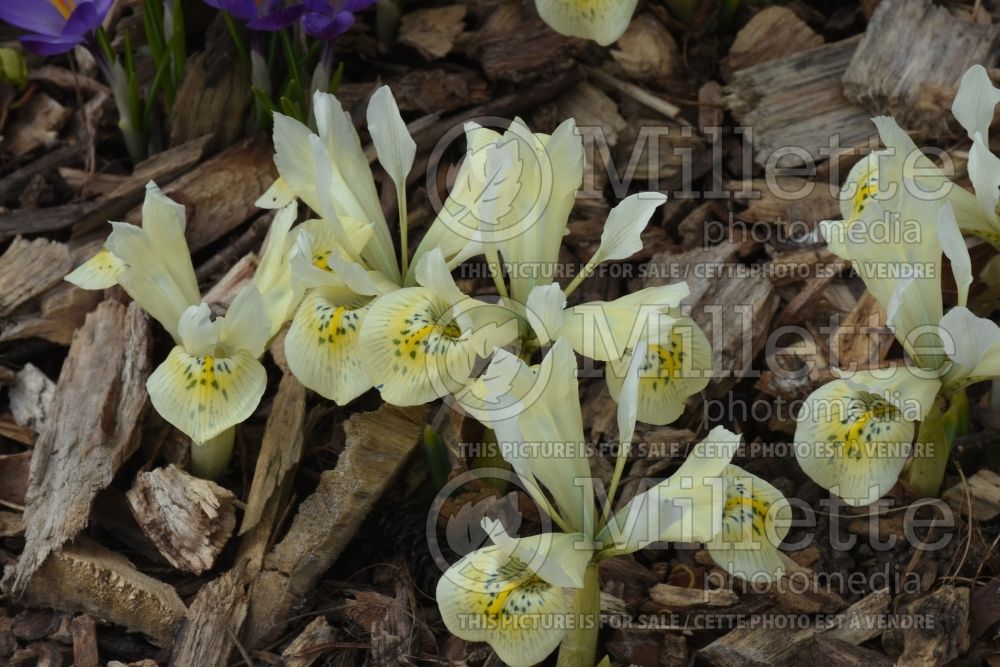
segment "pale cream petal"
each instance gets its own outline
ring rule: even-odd
[[[358,343],[361,326],[369,308],[369,300],[342,289],[317,289],[309,292],[298,309],[285,338],[285,354],[291,371],[303,385],[343,406],[372,387],[372,382],[362,361]]]
[[[163,264],[182,293],[189,299],[199,300],[199,291],[190,253],[185,236],[186,215],[184,206],[172,200],[163,193],[151,180],[146,187],[146,194],[142,209],[142,229],[147,233]],[[124,256],[116,253],[126,263],[132,265]],[[133,265],[131,269],[142,269]]]
[[[275,148],[274,162],[280,175],[280,186],[277,182],[264,194],[273,196],[272,205],[276,207],[287,199],[290,192],[297,196],[314,211],[319,211],[319,203],[317,193],[317,167],[309,138],[311,134],[307,126],[296,120],[280,113],[273,113],[273,141]]]
[[[512,355],[500,351],[485,373],[487,396],[474,415],[494,429],[501,453],[519,475],[528,482],[529,490],[543,489],[552,495],[558,512],[574,530],[593,530],[593,489],[580,408],[575,355],[564,339],[558,339],[539,365],[531,367]],[[545,506],[545,499],[537,499],[540,505]]]
[[[449,568],[437,583],[436,596],[442,619],[450,633],[469,641],[484,641],[490,644],[504,663],[516,667],[529,667],[540,662],[555,650],[566,633],[566,607],[563,589],[545,582],[521,562],[511,558],[496,545],[477,550],[465,556]]]
[[[336,215],[322,214],[329,219],[348,217],[366,221],[373,226],[373,235],[363,254],[373,269],[380,271],[396,283],[400,281],[398,261],[369,165],[358,134],[350,118],[335,96],[317,91],[313,98],[313,106],[322,147],[313,147],[318,162],[325,156],[326,164],[317,164],[318,185],[321,208],[313,210],[323,211],[322,199],[329,196]],[[324,183],[328,185],[328,192],[321,191]]]
[[[263,297],[272,335],[276,334],[291,316],[295,304],[301,295],[297,294],[292,283],[290,263],[290,255],[294,247],[294,236],[291,231],[297,215],[297,203],[293,201],[279,210],[270,226],[253,280],[254,285]]]
[[[732,575],[753,582],[767,582],[776,580],[785,572],[785,566],[778,547],[787,533],[792,514],[790,505],[781,493],[769,483],[731,464],[724,473],[726,486],[725,501],[722,512],[722,529],[706,546],[714,561]]]
[[[941,327],[947,335],[946,350],[954,365],[945,378],[945,382],[950,389],[1000,376],[1000,327],[992,320],[979,317],[964,307],[957,307],[952,309],[942,318]]]
[[[186,351],[193,355],[204,355],[213,353],[219,338],[216,326],[212,319],[212,314],[208,304],[202,303],[197,306],[193,305],[187,308],[180,316],[178,326],[178,331],[181,343]]]
[[[715,427],[690,453],[678,470],[668,478],[636,496],[623,508],[616,513],[597,537],[609,554],[624,554],[633,552],[659,541],[704,542],[712,539],[721,528],[722,511],[725,499],[723,473],[735,455],[740,443],[740,436],[722,427]]]
[[[288,184],[283,178],[279,177],[272,184],[265,193],[255,201],[254,205],[259,208],[268,209],[279,209],[284,207],[293,202],[296,196]]]
[[[640,235],[647,225],[655,210],[667,200],[666,195],[656,192],[645,192],[629,196],[613,208],[609,214],[602,233],[600,246],[590,261],[594,264],[607,261],[625,260],[642,249],[643,245]]]
[[[995,106],[1000,100],[1000,90],[994,87],[986,70],[982,65],[976,64],[969,68],[962,77],[952,107],[952,113],[967,132],[970,139],[974,139],[977,133],[987,139],[993,118]]]
[[[870,504],[887,493],[895,483],[911,452],[915,428],[914,421],[904,419],[903,411],[879,395],[857,389],[859,377],[855,376],[853,384],[845,380],[836,380],[822,386],[807,397],[798,416],[795,436],[797,461],[805,473],[820,486],[839,496],[848,504],[855,506]]]
[[[677,320],[661,314],[661,334],[655,339],[649,339],[644,358],[638,365],[638,420],[649,424],[663,425],[675,421],[683,412],[690,397],[702,391],[711,379],[713,358],[710,343],[698,325],[691,318],[683,317]],[[632,354],[620,360],[608,362],[605,367],[606,381],[612,397],[619,401]]]
[[[260,293],[254,286],[250,285],[243,288],[238,292],[224,317],[219,318],[217,326],[219,342],[228,353],[243,351],[258,359],[262,356],[272,335],[270,319],[267,315],[266,303]]]
[[[501,216],[493,233],[502,256],[506,262],[528,269],[513,272],[510,277],[511,297],[519,303],[524,303],[534,286],[550,283],[559,258],[559,252],[577,191],[582,184],[583,164],[583,142],[572,119],[563,122],[550,137],[532,133],[520,119],[515,119],[503,137],[502,142],[516,142],[522,167],[507,187],[517,189],[506,214]]]
[[[969,289],[973,280],[971,260],[965,241],[958,226],[953,209],[950,204],[945,204],[939,211],[939,239],[944,253],[950,261],[958,292],[958,305],[963,306],[967,305]]]
[[[432,224],[413,253],[409,274],[406,278],[406,285],[415,284],[415,269],[423,254],[438,247],[449,264],[465,250],[476,252],[469,244],[477,235],[480,224],[479,214],[480,194],[483,190],[486,171],[485,160],[489,147],[501,137],[499,133],[470,122],[464,125],[467,151],[456,176],[454,185]]]
[[[637,4],[637,0],[536,0],[536,5],[541,18],[559,34],[593,40],[604,47],[618,40],[628,27]]]
[[[400,115],[399,109],[389,87],[383,85],[373,93],[370,99],[367,111],[368,129],[377,152],[381,164],[398,188],[404,188],[407,176],[412,167],[416,151],[416,145]]]
[[[464,333],[453,313],[453,305],[432,290],[421,287],[398,289],[377,299],[364,320],[361,343],[362,356],[374,383],[379,389],[384,400],[395,405],[419,405],[457,391],[467,384],[477,358],[483,350],[479,349],[483,342],[482,336],[491,334],[485,329]]]
[[[527,537],[511,537],[500,522],[485,517],[482,521],[482,526],[493,542],[503,550],[508,556],[521,562],[547,582],[553,585],[567,588],[583,588],[584,573],[594,554],[595,544],[582,533],[543,533]]]
[[[563,313],[566,303],[566,296],[557,282],[549,285],[539,286],[532,289],[525,305],[526,317],[538,340],[538,344],[542,346],[546,345],[556,337],[563,324]]]
[[[248,353],[240,352],[225,358],[217,358],[209,355],[199,356],[190,355],[178,345],[170,353],[167,358],[150,376],[146,385],[153,406],[162,417],[197,442],[203,443],[250,417],[258,405],[266,387],[266,372],[263,366]]]
[[[630,450],[638,416],[640,384],[641,380],[640,367],[647,356],[648,347],[645,341],[639,343],[633,354],[627,368],[625,377],[616,400],[618,401],[617,418],[620,446],[622,450],[618,457],[627,456]]]
[[[125,268],[125,264],[117,258],[107,248],[103,248],[92,257],[68,274],[65,279],[83,289],[94,290],[107,289],[117,284],[119,276]]]

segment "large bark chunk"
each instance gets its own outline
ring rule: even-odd
[[[176,624],[185,612],[184,604],[172,587],[136,570],[127,559],[96,544],[86,543],[69,545],[49,557],[31,580],[19,601],[25,604],[71,612],[85,612],[97,618],[142,633],[161,646],[169,642]]]
[[[973,64],[993,65],[997,51],[997,33],[995,25],[985,25],[955,17],[947,8],[934,4],[929,0],[883,0],[876,10],[843,78],[845,96],[867,109],[872,115],[885,114],[894,116],[902,127],[918,136],[929,137],[945,136],[958,127],[949,113],[950,104],[962,75]]]
[[[24,518],[26,544],[11,581],[8,577],[6,584],[20,592],[49,554],[74,537],[86,525],[93,497],[109,484],[121,463],[133,452],[136,444],[135,432],[147,398],[145,383],[150,371],[150,334],[147,319],[137,304],[127,306],[108,300],[89,315],[83,327],[76,335],[58,381],[54,406],[33,451]]]
[[[345,424],[346,445],[335,468],[323,473],[316,491],[302,503],[286,536],[265,558],[263,571],[254,585],[245,635],[248,644],[255,647],[279,636],[293,607],[303,602],[320,576],[330,567],[350,541],[375,503],[399,472],[418,442],[422,430],[425,408],[400,408],[386,404],[373,413],[354,414]]]
[[[199,574],[210,569],[235,528],[235,496],[229,491],[210,481],[193,477],[173,465],[140,474],[126,496],[136,521],[166,559],[178,569]]]

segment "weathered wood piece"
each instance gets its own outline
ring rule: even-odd
[[[695,607],[726,607],[737,603],[739,599],[735,592],[725,589],[710,589],[688,588],[666,584],[656,584],[648,590],[650,599],[655,603],[673,610],[689,609]]]
[[[73,227],[76,235],[102,228],[110,220],[120,219],[131,208],[142,200],[145,184],[153,179],[162,185],[198,162],[204,154],[208,137],[202,137],[181,146],[164,151],[138,165],[132,176],[110,193],[93,201],[72,203],[49,208],[30,210],[18,210],[0,217],[0,241],[21,234],[36,234]],[[57,167],[75,163],[73,159],[81,151],[77,145],[70,145],[51,152],[0,181],[0,201],[12,195],[25,186],[35,175]]]
[[[41,338],[62,346],[69,346],[74,334],[82,325],[86,316],[104,298],[100,291],[81,289],[69,283],[64,283],[49,289],[39,300],[39,311],[12,316],[4,321],[0,321],[0,343],[29,338]]]
[[[284,667],[309,667],[320,657],[324,654],[323,647],[333,642],[336,636],[335,632],[323,616],[319,616],[307,625],[303,630],[285,649],[282,653]]]
[[[74,667],[99,667],[100,663],[97,643],[96,624],[92,616],[85,614],[73,618],[70,628],[73,646],[73,661]]]
[[[425,60],[432,60],[443,58],[453,49],[456,40],[463,31],[465,26],[464,20],[468,9],[464,3],[440,7],[424,8],[406,12],[401,18],[398,41],[417,50]]]
[[[970,589],[945,585],[930,594],[904,606],[900,613],[910,617],[924,619],[926,627],[903,628],[903,652],[896,663],[902,665],[921,665],[929,667],[937,667],[950,662],[969,649],[969,609]]]
[[[412,646],[414,639],[414,617],[413,600],[410,592],[405,585],[397,582],[396,596],[391,597],[372,591],[361,591],[355,594],[355,599],[347,602],[345,606],[345,614],[366,629],[370,637],[372,663],[381,665],[395,664],[400,665],[415,664],[406,658],[412,654]]]
[[[169,664],[175,667],[194,665],[201,667],[224,667],[235,646],[235,640],[246,616],[248,603],[244,573],[238,568],[222,575],[201,588],[181,624]]]
[[[298,512],[286,535],[264,559],[264,569],[254,584],[244,638],[249,646],[255,647],[279,637],[292,608],[308,596],[318,578],[330,567],[350,541],[375,503],[399,472],[419,441],[423,426],[425,408],[401,408],[385,404],[375,412],[352,415],[345,423],[346,443],[335,468],[323,473],[316,491],[300,505]]]
[[[5,129],[4,134],[6,150],[16,156],[21,157],[38,148],[51,148],[57,143],[60,131],[72,114],[72,110],[61,104],[43,91],[32,96],[24,108],[20,109],[16,117]]]
[[[988,469],[981,469],[971,476],[963,483],[959,483],[942,493],[942,499],[946,502],[955,510],[967,515],[969,510],[966,494],[971,495],[972,509],[972,517],[979,521],[990,521],[1000,513],[1000,476]]]
[[[795,153],[803,150],[818,162],[828,158],[833,136],[841,149],[864,144],[876,134],[868,112],[843,96],[841,80],[861,37],[853,37],[737,71],[723,93],[729,108],[741,124],[752,128],[754,157],[759,164],[767,166],[768,160],[781,158],[780,167],[802,166],[802,161]]]
[[[260,211],[253,204],[278,176],[273,164],[273,150],[270,140],[264,134],[256,134],[234,145],[204,162],[163,188],[164,193],[187,207],[188,214],[186,234],[191,251],[197,251],[226,234]],[[127,220],[137,225],[141,219],[141,209],[135,208],[128,215]]]
[[[28,363],[18,373],[14,386],[10,389],[9,396],[10,409],[16,423],[22,426],[28,426],[38,433],[42,430],[54,399],[55,385],[44,373],[32,364]]]
[[[83,612],[103,621],[123,626],[132,631],[140,632],[161,646],[170,641],[176,624],[185,614],[185,606],[172,587],[136,570],[125,557],[96,544],[87,542],[69,545],[51,555],[37,571],[37,575],[31,579],[19,600],[22,604],[71,612]]]
[[[990,67],[995,63],[998,49],[996,26],[977,23],[957,17],[947,8],[925,0],[882,0],[876,9],[843,77],[844,93],[847,98],[861,105],[872,115],[887,114],[895,117],[901,126],[919,137],[944,137],[959,127],[950,114],[950,98],[935,103],[939,89],[949,90],[952,99],[962,76],[971,65],[980,64]]]
[[[209,569],[235,529],[235,495],[211,481],[193,477],[174,465],[139,474],[126,496],[136,521],[164,557],[176,568],[199,575]]]
[[[121,463],[133,452],[136,445],[135,433],[146,402],[145,382],[150,372],[150,333],[147,318],[136,303],[127,307],[108,300],[89,315],[83,327],[76,335],[59,377],[53,408],[33,451],[25,513],[26,537],[24,550],[15,568],[9,568],[5,582],[8,590],[20,591],[50,553],[72,538],[86,525],[92,501],[97,492],[109,484]]]
[[[574,64],[573,57],[578,54],[585,45],[583,40],[563,36],[553,31],[542,20],[531,20],[517,24],[508,30],[480,31],[477,47],[481,49],[480,63],[488,78],[495,81],[520,82],[551,75],[571,68]]]
[[[679,254],[668,252],[655,254],[648,264],[648,276],[642,280],[642,287],[662,285],[686,279],[691,287],[691,292],[681,305],[685,310],[690,307],[690,315],[706,334],[713,348],[713,379],[705,391],[712,397],[723,396],[738,379],[753,373],[753,360],[763,348],[779,303],[779,298],[770,281],[761,273],[752,274],[738,261],[739,243],[724,242],[719,245],[695,249]]]
[[[265,430],[239,533],[244,534],[259,522],[267,504],[290,472],[299,462],[302,452],[305,415],[305,388],[290,374],[286,374],[279,386]]]
[[[830,362],[832,366],[847,371],[851,371],[879,367],[885,359],[894,340],[892,333],[887,324],[887,315],[885,311],[870,292],[865,291],[859,299],[854,308],[835,331],[830,346]]]
[[[824,40],[790,9],[783,6],[769,6],[758,12],[740,29],[727,55],[722,61],[722,74],[729,80],[736,71],[821,46]]]
[[[480,104],[489,101],[490,97],[486,82],[478,71],[459,67],[449,63],[449,67],[425,70],[412,70],[388,82],[401,111],[416,111],[428,114],[449,112],[473,104]]]
[[[717,667],[741,667],[745,665],[761,665],[784,664],[802,647],[818,636],[854,645],[858,645],[881,633],[881,617],[885,614],[892,597],[886,589],[867,596],[839,614],[827,625],[802,627],[785,631],[777,631],[763,623],[757,624],[748,624],[730,631],[698,652],[698,657]]]
[[[678,68],[681,62],[680,50],[676,41],[664,25],[651,14],[643,13],[635,17],[624,34],[620,37],[610,55],[628,78],[637,81],[659,82],[671,76]]]
[[[0,258],[0,317],[6,317],[19,306],[39,295],[58,283],[72,268],[72,260],[69,249],[65,244],[40,238],[31,241],[16,237]]]
[[[170,118],[170,145],[175,146],[205,135],[214,134],[211,145],[217,149],[230,145],[242,135],[244,119],[252,101],[252,93],[247,83],[249,78],[248,65],[240,56],[227,30],[223,17],[219,14],[206,32],[204,49],[187,58],[184,74]]]

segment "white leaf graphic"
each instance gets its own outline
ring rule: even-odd
[[[479,213],[477,217],[483,224],[494,226],[512,210],[514,201],[522,188],[521,176],[524,168],[523,161],[520,157],[520,141],[513,139],[504,144],[490,143],[484,147],[483,173],[474,175],[470,169],[470,191],[474,194],[474,201]],[[471,180],[477,176],[481,177],[483,183],[477,187]]]

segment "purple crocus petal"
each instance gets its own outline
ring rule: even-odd
[[[275,9],[267,13],[260,18],[247,23],[247,27],[253,30],[272,32],[283,29],[293,24],[302,17],[306,9],[304,5],[296,5],[294,6]]]
[[[79,41],[88,33],[95,31],[101,24],[103,17],[98,15],[97,8],[95,4],[91,2],[81,2],[74,10],[64,26],[61,33],[64,36],[75,36],[80,38]]]
[[[37,34],[35,35],[27,35],[20,37],[20,41],[24,48],[40,56],[52,56],[62,54],[71,50],[82,41],[82,36],[76,35],[45,35]]]
[[[203,0],[209,5],[232,16],[239,21],[244,22],[255,20],[258,16],[258,7],[255,0]]]
[[[94,5],[96,13],[99,18],[99,23],[103,23],[113,4],[114,0],[92,0],[92,4]]]
[[[314,38],[326,41],[333,39],[347,31],[355,22],[355,16],[349,12],[341,12],[334,15],[307,12],[303,18],[302,27],[308,35]]]
[[[29,0],[18,2],[11,0],[2,0],[0,4],[0,20],[27,31],[43,35],[59,35],[66,21],[54,4],[48,0]]]
[[[347,0],[342,6],[340,10],[355,13],[361,11],[377,3],[380,0]]]

